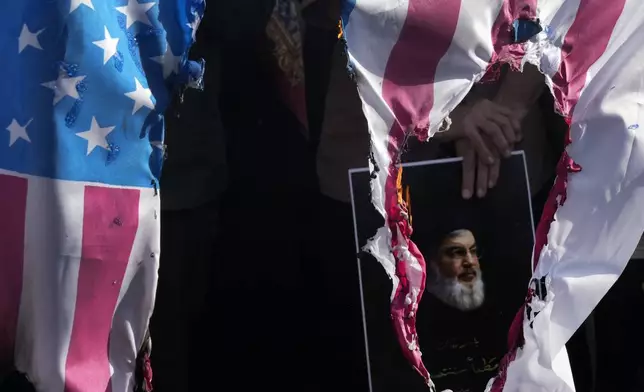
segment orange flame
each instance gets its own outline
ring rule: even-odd
[[[409,224],[412,225],[412,207],[411,202],[410,187],[408,184],[405,189],[405,194],[406,192],[405,198],[409,220]]]
[[[409,224],[412,225],[411,208],[411,197],[410,186],[408,185],[403,188],[402,180],[403,170],[402,165],[398,169],[397,177],[396,181],[397,197],[398,204],[405,207],[408,218]]]
[[[398,169],[397,177],[396,182],[397,198],[398,204],[402,205],[403,203],[403,196],[402,181],[402,177],[403,169],[401,165]]]

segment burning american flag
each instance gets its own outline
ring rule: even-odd
[[[509,350],[488,390],[511,392],[569,392],[575,390],[564,345],[621,274],[644,231],[644,150],[639,133],[644,97],[644,50],[640,47],[644,36],[644,4],[637,0],[616,0],[608,3],[600,0],[345,0],[342,26],[349,50],[350,66],[355,72],[372,141],[372,196],[375,207],[386,219],[386,225],[375,234],[366,248],[383,266],[393,281],[391,315],[403,353],[433,389],[433,384],[421,358],[422,340],[415,331],[415,312],[424,291],[426,270],[423,256],[410,239],[411,228],[400,193],[398,165],[404,141],[411,134],[423,140],[431,138],[476,82],[491,73],[497,64],[506,63],[519,70],[526,63],[535,64],[546,77],[547,84],[555,98],[556,109],[570,124],[568,145],[558,164],[557,177],[537,230],[533,280],[526,283],[526,304],[517,314],[509,335]]]

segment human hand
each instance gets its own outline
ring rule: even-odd
[[[479,160],[491,166],[499,155],[506,157],[510,156],[513,146],[520,138],[520,119],[523,113],[516,113],[509,108],[498,104],[486,99],[483,99],[473,104],[463,118],[462,127],[463,136],[468,139]]]
[[[475,185],[477,197],[481,198],[485,196],[488,190],[494,187],[498,180],[500,169],[500,159],[495,159],[490,163],[484,162],[482,158],[472,144],[470,140],[466,138],[462,138],[455,142],[456,153],[463,158],[462,167],[462,197],[465,199],[470,199],[474,193]],[[486,136],[482,136],[481,140],[488,149],[491,143]]]

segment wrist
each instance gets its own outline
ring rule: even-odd
[[[519,101],[508,96],[504,96],[503,94],[497,94],[492,101],[496,104],[511,110],[513,114],[513,117],[521,121],[527,114],[534,103],[532,102],[525,102]]]
[[[522,71],[510,71],[505,76],[502,82],[499,90],[495,96],[493,102],[516,112],[522,118],[536,104],[544,89],[544,77],[536,67],[530,64],[526,64]]]
[[[462,124],[464,119],[473,106],[478,101],[476,100],[464,99],[449,115],[443,122],[439,130],[435,135],[436,139],[442,142],[452,142],[458,139],[465,137]]]
[[[512,110],[520,110],[526,108],[530,104],[519,99],[511,94],[504,94],[503,91],[499,91],[492,100],[495,104],[499,105]]]

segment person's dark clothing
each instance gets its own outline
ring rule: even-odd
[[[253,47],[249,42],[259,35],[273,7],[273,1],[217,0],[208,3],[205,15],[197,33],[197,40],[191,51],[191,58],[205,58],[204,91],[188,90],[175,99],[166,116],[167,159],[162,173],[161,186],[162,213],[161,254],[156,304],[150,327],[153,344],[151,359],[154,375],[153,383],[156,391],[169,392],[201,389],[205,386],[203,374],[211,373],[219,354],[202,359],[208,351],[208,338],[214,332],[213,321],[222,319],[220,310],[206,303],[206,295],[215,282],[213,275],[218,265],[228,261],[217,256],[226,256],[217,250],[220,231],[220,209],[227,183],[226,145],[222,117],[220,110],[222,54],[226,45],[235,40],[246,50]]]
[[[16,370],[12,370],[7,373],[0,373],[0,391],[5,392],[36,392],[35,388],[29,381],[25,375],[21,373]]]
[[[644,271],[644,259],[632,259],[620,277],[595,310],[597,337],[597,373],[597,392],[612,391],[637,392],[644,391],[644,361],[641,354],[644,350],[644,344],[640,336],[641,332],[644,328]]]
[[[320,194],[317,201],[315,241],[317,252],[316,270],[310,275],[315,277],[316,289],[311,291],[311,300],[319,312],[311,326],[315,335],[314,350],[316,354],[313,359],[316,366],[325,377],[319,380],[323,391],[334,390],[340,385],[347,386],[345,390],[355,392],[368,392],[368,380],[364,333],[362,319],[359,278],[353,227],[351,205]],[[382,322],[387,325],[388,318],[383,318]]]
[[[229,186],[222,202],[222,240],[215,257],[214,282],[209,293],[208,304],[212,317],[203,350],[211,364],[210,372],[217,372],[216,385],[234,386],[238,390],[277,388],[283,391],[315,391],[322,377],[311,364],[315,360],[311,347],[314,341],[310,334],[319,310],[310,304],[312,293],[319,289],[315,279],[308,279],[307,271],[315,264],[315,228],[312,221],[315,211],[315,178],[309,146],[298,120],[280,98],[275,77],[274,54],[264,29],[273,7],[262,2],[261,14],[253,28],[237,35],[228,30],[221,40],[222,78],[220,108],[225,129],[229,175]],[[244,18],[247,12],[243,5],[231,5],[232,13]],[[235,21],[220,20],[226,25]]]
[[[212,283],[211,271],[215,262],[214,252],[219,228],[219,209],[218,200],[193,209],[176,211],[164,211],[161,215],[161,238],[162,250],[155,310],[151,320],[150,332],[152,340],[151,362],[154,374],[153,380],[154,390],[159,392],[193,390],[203,385],[198,375],[199,366],[203,363],[199,358],[204,356],[203,337],[210,332],[203,323],[206,306],[205,300],[207,289]]]

